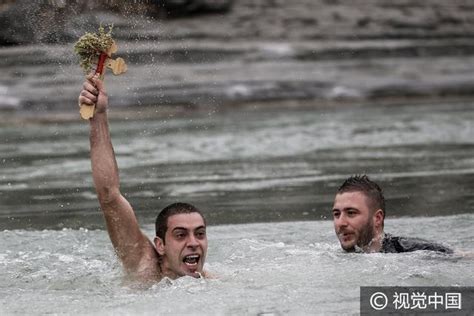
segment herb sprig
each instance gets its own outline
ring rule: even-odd
[[[80,65],[85,73],[89,73],[92,69],[96,60],[101,53],[106,52],[110,48],[113,43],[112,34],[112,30],[113,26],[109,26],[107,33],[101,24],[97,33],[90,33],[88,32],[80,38],[74,45],[74,49],[80,60]]]

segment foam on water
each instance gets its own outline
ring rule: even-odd
[[[120,265],[115,257],[106,232],[102,230],[72,229],[32,231],[18,230],[0,232],[0,305],[2,314],[105,314],[110,315],[141,314],[145,315],[178,314],[234,315],[267,313],[280,314],[306,314],[323,313],[346,314],[359,313],[359,287],[363,285],[385,285],[468,286],[474,283],[472,258],[424,252],[404,254],[349,254],[341,252],[330,221],[209,226],[209,251],[206,267],[216,278],[203,280],[186,277],[175,280],[165,280],[146,289],[139,289],[125,285]],[[472,241],[474,237],[472,226],[474,215],[457,215],[448,217],[388,219],[386,223],[386,231],[399,235],[418,236],[445,243],[456,249],[473,252]],[[153,226],[144,226],[148,235],[152,236]]]
[[[161,122],[141,122],[135,131],[131,123],[113,127],[121,137],[123,132],[131,137],[127,140],[115,145],[118,155],[124,155],[122,163],[128,167],[169,162],[191,162],[221,160],[229,161],[252,157],[266,158],[271,157],[285,157],[289,155],[299,155],[329,148],[349,148],[361,146],[368,148],[399,145],[441,143],[472,143],[472,113],[462,112],[463,118],[453,118],[453,113],[440,111],[429,115],[430,110],[419,108],[405,112],[398,108],[371,108],[369,114],[363,115],[359,109],[336,112],[310,111],[301,113],[296,112],[272,113],[261,113],[243,112],[235,116],[224,116],[195,118],[190,122],[183,119],[180,124],[176,123],[170,128]],[[141,133],[144,129],[154,133]]]
[[[111,120],[111,131],[121,175],[121,187],[139,215],[149,218],[154,217],[157,210],[176,200],[191,201],[210,214],[210,222],[218,223],[295,220],[324,218],[338,184],[350,174],[367,173],[385,187],[391,214],[446,215],[471,211],[473,200],[471,191],[474,169],[473,151],[474,112],[469,104],[452,104],[291,108],[265,108],[264,104],[231,110],[189,113],[182,116],[141,120]],[[1,229],[24,228],[101,227],[101,218],[91,176],[87,123],[60,123],[9,125],[0,127],[3,141],[0,146],[2,172],[0,178],[0,225]]]
[[[440,109],[432,110],[419,106],[408,111],[398,108],[372,108],[366,111],[356,109],[335,112],[329,111],[299,111],[263,112],[242,112],[227,116],[223,115],[198,117],[191,119],[177,119],[136,122],[114,122],[111,127],[118,161],[121,168],[147,167],[171,163],[192,163],[208,161],[239,161],[243,159],[263,159],[307,155],[321,150],[363,147],[364,151],[358,154],[349,149],[346,154],[371,156],[384,155],[377,149],[400,145],[449,143],[459,144],[472,143],[473,121],[473,112],[459,105],[461,117],[456,117],[455,113]],[[14,179],[22,180],[41,177],[54,172],[53,167],[69,174],[90,171],[90,164],[87,158],[88,144],[86,126],[71,124],[67,126],[54,124],[40,127],[30,126],[26,130],[22,127],[2,127],[5,143],[0,145],[0,150],[5,163],[15,159],[32,160],[35,164],[18,166],[18,163],[4,166],[3,173]]]
[[[0,85],[0,109],[16,109],[20,107],[21,100],[17,97],[9,95],[9,87],[2,85]]]

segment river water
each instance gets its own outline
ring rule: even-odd
[[[384,187],[387,198],[386,231],[394,234],[423,237],[444,243],[458,250],[473,252],[474,197],[472,190],[474,179],[474,109],[470,103],[327,107],[283,107],[247,106],[232,110],[213,109],[181,115],[156,118],[111,120],[112,136],[121,173],[122,190],[134,207],[145,231],[152,238],[152,224],[157,211],[173,201],[189,201],[204,211],[209,223],[209,253],[207,266],[218,278],[204,281],[188,278],[162,282],[144,291],[122,285],[122,273],[107,236],[92,185],[88,155],[88,125],[83,122],[5,124],[1,126],[0,233],[0,297],[2,314],[173,314],[177,313],[243,315],[272,314],[358,314],[359,286],[364,285],[474,285],[473,260],[465,257],[423,253],[374,255],[343,254],[340,250],[329,219],[333,196],[338,185],[350,174],[367,173]]]

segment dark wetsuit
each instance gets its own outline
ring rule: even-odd
[[[436,251],[438,252],[450,254],[454,252],[449,248],[439,244],[430,242],[426,240],[417,238],[397,237],[389,234],[385,234],[382,244],[381,252],[386,253],[393,253],[410,252],[420,250]]]

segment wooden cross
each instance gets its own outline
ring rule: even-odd
[[[119,75],[127,71],[127,66],[123,58],[112,59],[111,55],[117,52],[117,46],[114,40],[112,44],[106,52],[102,52],[99,56],[96,71],[95,69],[95,74],[98,74],[101,79],[103,80],[105,73],[104,66],[112,70],[113,75]],[[95,112],[95,105],[80,104],[80,114],[83,119],[87,120],[93,117]]]

